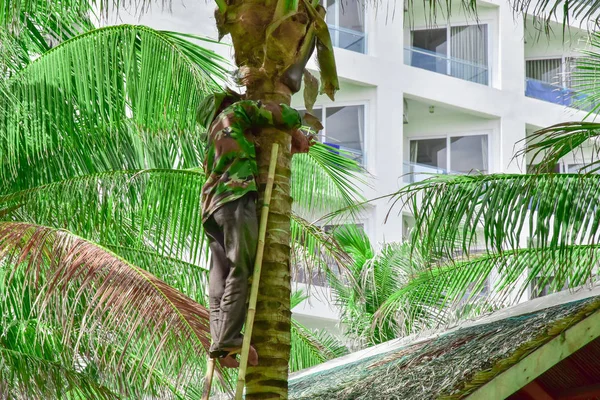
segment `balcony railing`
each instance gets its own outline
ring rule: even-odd
[[[452,174],[462,174],[459,172],[451,171],[446,169],[434,166],[423,164],[416,163],[412,162],[403,162],[404,183],[413,183],[422,181],[429,178],[435,174],[439,175],[441,174],[445,175]]]
[[[357,31],[333,25],[328,25],[329,30],[331,37],[333,46],[353,51],[364,54],[366,53],[366,36],[364,32]]]
[[[593,108],[593,105],[585,101],[587,96],[579,93],[572,89],[549,83],[531,78],[526,78],[525,96],[534,98],[556,104],[570,107],[579,108],[589,111]]]
[[[485,85],[489,85],[489,68],[485,65],[476,64],[463,60],[446,56],[446,55],[419,48],[411,47],[405,48],[405,64],[415,67],[446,75],[468,81]]]

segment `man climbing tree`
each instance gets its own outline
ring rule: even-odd
[[[205,161],[206,182],[202,191],[202,219],[209,242],[212,257],[209,280],[210,316],[210,330],[213,341],[210,351],[210,357],[218,359],[222,366],[234,368],[239,365],[234,356],[241,351],[243,337],[241,333],[246,315],[246,301],[248,290],[248,281],[255,260],[258,236],[258,222],[256,209],[258,168],[256,161],[255,136],[266,126],[280,127],[291,133],[292,139],[291,154],[307,152],[313,141],[300,131],[301,118],[298,112],[286,105],[241,99],[237,93],[228,90],[206,97],[199,111],[199,120],[205,126],[209,126],[208,139],[208,149]],[[255,366],[258,362],[258,355],[255,349],[250,347],[249,363]]]

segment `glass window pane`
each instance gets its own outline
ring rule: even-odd
[[[562,59],[558,58],[559,59],[530,60],[526,60],[526,77],[550,84],[562,86],[561,81]]]
[[[352,153],[354,159],[361,163],[363,159],[364,145],[364,106],[358,105],[359,106],[331,107],[326,108],[326,121],[325,142],[332,146]]]
[[[339,6],[339,26],[356,32],[364,33],[364,2],[360,0],[351,0],[341,2]]]
[[[327,0],[326,4],[326,22],[331,25],[333,25],[354,31],[364,33],[365,5],[364,0],[347,0],[343,1],[337,0]]]
[[[578,163],[576,164],[568,164],[566,170],[567,168],[566,173],[581,174],[586,174],[591,172],[598,173],[598,169],[597,171],[598,166],[595,164],[590,165],[588,164]]]
[[[488,84],[488,60],[487,25],[472,25],[470,26],[457,26],[451,27],[451,38],[450,42],[451,48],[451,75],[458,78],[483,84]]]
[[[415,48],[411,56],[410,65],[416,67],[439,73],[447,74],[447,30],[445,29],[438,29],[418,30],[412,32],[412,47]]]
[[[337,22],[337,17],[336,13],[337,5],[337,0],[326,0],[326,7],[325,5],[326,12],[326,16],[325,16],[327,24],[335,25]]]
[[[427,50],[440,54],[445,55],[447,54],[447,31],[446,27],[441,29],[431,29],[417,30],[412,32],[412,46],[420,49]]]
[[[447,141],[444,137],[443,139],[433,139],[415,140],[411,141],[410,152],[410,159],[412,163],[420,164],[422,166],[430,166],[435,168],[427,168],[423,171],[413,171],[416,172],[441,173],[440,169],[445,170],[447,167]]]
[[[326,21],[328,25],[334,46],[362,53],[365,53],[366,48],[365,33],[365,4],[364,0],[327,0],[326,5],[327,14],[326,15]]]
[[[487,135],[472,135],[474,136],[451,137],[451,145],[450,170],[454,172],[465,173],[476,172],[487,173],[489,164],[488,157],[488,139]]]

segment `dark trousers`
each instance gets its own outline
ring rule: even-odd
[[[209,277],[210,329],[213,342],[210,351],[211,357],[220,357],[227,353],[223,349],[241,347],[243,339],[241,332],[245,321],[247,309],[246,304],[248,292],[248,280],[253,269],[258,239],[258,223],[256,211],[256,196],[253,192],[239,199],[226,204],[217,209],[207,220],[204,224],[205,231],[208,237],[212,258]]]

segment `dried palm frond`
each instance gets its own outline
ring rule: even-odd
[[[167,376],[172,377],[171,385],[177,388],[201,380],[205,353],[210,341],[208,330],[208,311],[202,306],[149,273],[127,262],[110,251],[65,231],[30,224],[2,222],[0,226],[0,257],[4,271],[3,287],[10,288],[15,279],[21,279],[21,290],[26,290],[35,299],[30,313],[41,320],[60,327],[64,347],[73,360],[83,351],[91,356],[88,361],[101,370],[122,375],[127,380],[143,380],[148,386],[154,368],[159,368]],[[2,293],[2,302],[16,304],[21,301],[9,290]],[[127,393],[127,387],[120,387],[122,393]],[[41,341],[44,335],[42,331],[38,331]]]

